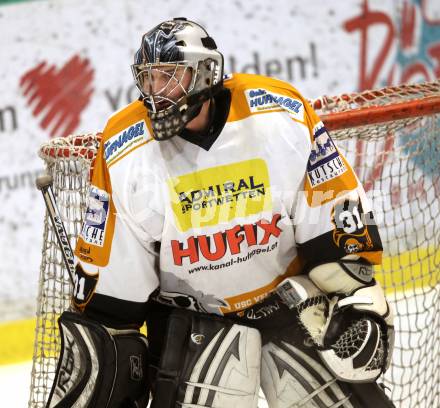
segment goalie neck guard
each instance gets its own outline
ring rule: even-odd
[[[187,123],[197,116],[203,103],[211,98],[222,88],[223,66],[223,55],[217,50],[215,42],[201,26],[184,18],[176,18],[169,21],[165,21],[143,35],[140,49],[136,52],[132,70],[135,81],[148,112],[152,124],[153,136],[156,140],[165,140],[179,134],[184,128]]]

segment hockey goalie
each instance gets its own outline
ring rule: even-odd
[[[382,246],[371,207],[358,179],[313,109],[294,87],[276,79],[247,74],[223,75],[223,56],[203,27],[183,17],[163,22],[144,35],[131,69],[141,97],[109,118],[97,156],[91,181],[89,205],[76,247],[74,311],[67,311],[58,319],[62,336],[62,349],[48,407],[207,407],[257,407],[260,386],[270,408],[305,407],[381,408],[393,406],[378,381],[389,364],[393,348],[393,316],[379,283],[374,279],[373,265],[381,263]],[[138,329],[147,323],[146,338]]]

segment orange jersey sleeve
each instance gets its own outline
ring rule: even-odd
[[[295,221],[295,233],[300,255],[307,264],[316,264],[334,260],[349,255],[353,255],[373,264],[381,264],[382,246],[377,226],[374,219],[373,210],[363,188],[349,163],[338,148],[325,127],[310,105],[306,105],[308,125],[312,140],[311,147],[304,176],[304,188],[299,196],[293,217]]]
[[[119,168],[127,174],[125,178],[111,168],[120,158],[145,145],[149,139],[149,130],[138,104],[134,103],[110,119],[103,133],[103,137],[96,157],[83,224],[80,232],[75,251],[76,261],[76,273],[73,303],[78,309],[85,310],[91,306],[103,309],[123,304],[127,311],[141,309],[151,293],[158,287],[158,272],[156,267],[158,255],[155,245],[156,238],[139,228],[134,218],[128,180],[136,175],[131,175],[128,169]]]

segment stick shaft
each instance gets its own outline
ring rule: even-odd
[[[72,284],[74,284],[74,256],[67,233],[58,208],[56,202],[51,186],[47,185],[40,189],[42,193],[48,212],[57,240],[60,249]]]

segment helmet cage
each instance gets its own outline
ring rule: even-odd
[[[178,101],[188,95],[194,87],[194,77],[192,74],[193,70],[189,63],[168,63],[154,64],[148,63],[136,66],[132,65],[133,74],[135,78],[137,87],[141,93],[143,99],[149,110],[156,112],[162,108],[172,104],[176,105]],[[154,81],[156,76],[160,76],[162,79],[161,87],[155,90]],[[184,87],[183,80],[189,71],[191,78],[189,85]],[[178,95],[177,98],[172,95]]]
[[[221,74],[222,69],[215,60],[208,58],[204,61],[184,61],[165,63],[156,63],[132,64],[132,70],[136,85],[148,109],[155,113],[171,105],[175,105],[180,106],[185,104],[188,96],[208,89],[219,82],[218,78]],[[161,75],[168,79],[158,90],[154,90],[154,79],[155,75]],[[192,76],[188,86],[185,87],[182,82],[187,72]],[[180,90],[179,96],[176,100],[172,95],[176,90]]]

